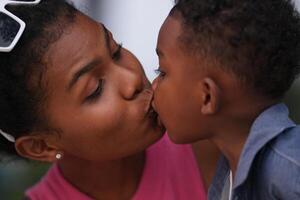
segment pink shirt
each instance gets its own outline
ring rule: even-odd
[[[189,145],[176,145],[172,143],[166,135],[161,140],[146,150],[146,161],[144,170],[140,184],[132,200],[206,200],[206,195],[204,187],[191,146]],[[82,193],[65,180],[59,170],[58,166],[54,165],[42,179],[38,184],[26,191],[26,196],[33,200],[92,200],[92,198],[83,193]]]

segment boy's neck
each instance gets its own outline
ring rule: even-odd
[[[219,119],[215,130],[214,135],[210,140],[219,148],[222,153],[227,159],[229,163],[231,171],[235,175],[240,157],[245,144],[250,133],[250,130],[256,118],[268,107],[275,102],[264,102],[248,104],[248,106],[242,105],[242,101],[241,104],[237,103],[233,108],[230,108],[233,114],[230,116],[224,116]]]
[[[226,139],[222,138],[216,138],[218,137],[211,139],[211,140],[220,150],[224,156],[225,156],[229,163],[231,171],[232,171],[233,175],[235,175],[241,152],[242,152],[243,148],[248,136],[248,132],[241,133],[239,134],[235,134],[231,132],[230,134],[226,134],[229,133],[224,131],[223,133],[229,136]]]

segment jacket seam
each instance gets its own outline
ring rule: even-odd
[[[290,162],[291,162],[296,165],[296,166],[300,168],[300,162],[299,162],[293,158],[281,152],[272,146],[270,146],[271,150],[273,151],[280,156],[285,159],[289,161]]]

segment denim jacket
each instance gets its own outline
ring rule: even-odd
[[[284,200],[300,200],[300,126],[295,125],[295,123],[288,118],[289,113],[287,107],[283,104],[277,104],[264,111],[254,122],[251,128],[250,133],[242,151],[233,183],[232,200],[273,200],[277,199]],[[212,184],[209,189],[208,196],[208,200],[220,200],[223,187],[225,182],[228,177],[230,169],[228,162],[223,155],[218,164],[217,171]]]

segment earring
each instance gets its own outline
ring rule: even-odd
[[[62,154],[61,153],[57,153],[55,157],[56,157],[57,160],[60,160],[62,158]]]

